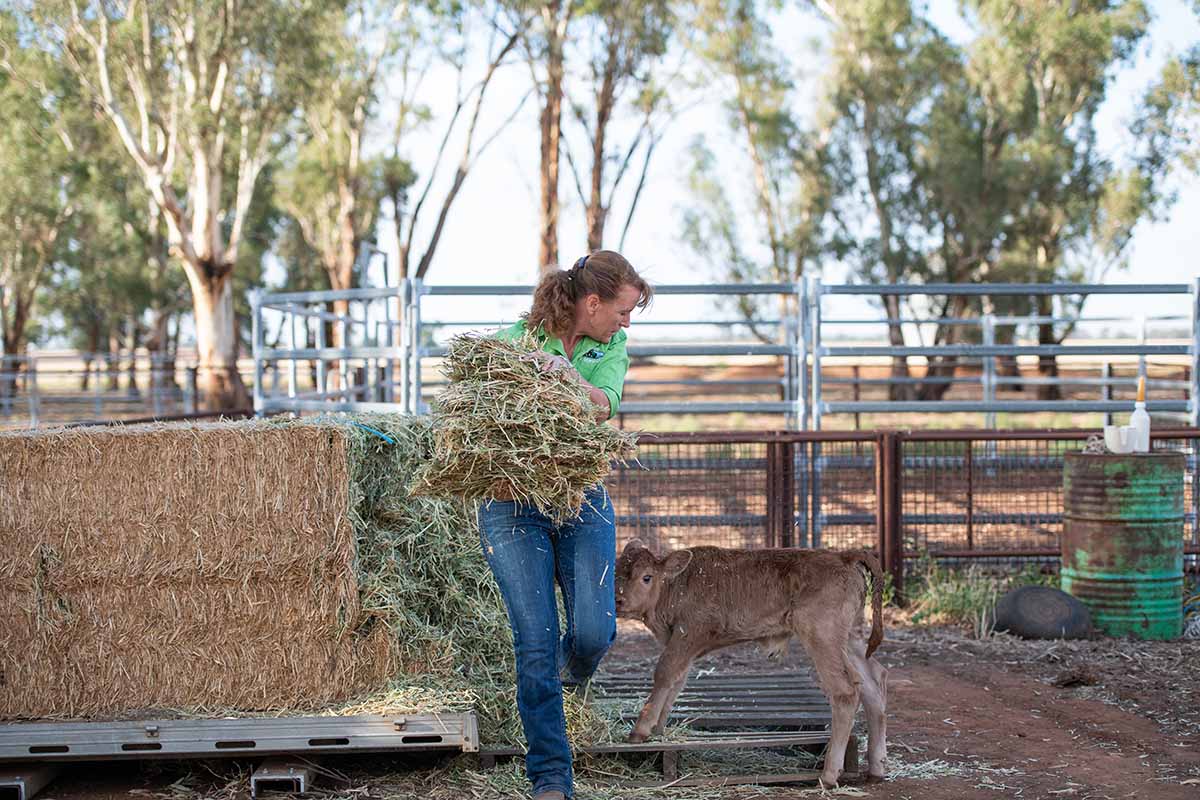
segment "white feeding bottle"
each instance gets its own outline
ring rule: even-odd
[[[1145,399],[1145,376],[1140,376],[1138,382],[1138,386],[1135,407],[1130,419],[1130,427],[1134,429],[1133,452],[1148,452],[1150,448],[1150,418],[1146,410]]]

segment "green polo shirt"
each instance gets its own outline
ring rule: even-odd
[[[582,337],[576,345],[574,354],[568,355],[560,338],[549,335],[539,329],[538,337],[542,342],[542,351],[566,357],[584,379],[593,386],[603,391],[608,398],[610,406],[610,418],[617,413],[621,399],[625,377],[629,364],[626,343],[627,336],[624,330],[619,330],[606,344],[586,336]],[[526,325],[523,320],[497,333],[497,338],[504,340],[514,340],[526,334]]]

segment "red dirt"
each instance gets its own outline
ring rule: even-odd
[[[939,800],[1006,797],[1043,798],[1110,798],[1145,797],[1194,800],[1200,796],[1200,668],[1200,642],[1137,643],[1108,640],[1076,643],[1024,642],[1005,636],[973,641],[950,629],[891,629],[878,657],[889,667],[889,756],[895,778],[882,784],[855,784],[871,798]],[[639,627],[625,625],[610,657],[619,663],[651,669],[658,645]],[[738,647],[697,662],[702,667],[763,670],[770,664],[752,647]],[[782,666],[806,664],[805,656],[794,645]],[[771,797],[801,797],[812,793],[795,789],[772,792]],[[1082,681],[1091,685],[1059,689],[1055,683]]]

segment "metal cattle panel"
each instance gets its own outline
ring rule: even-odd
[[[754,728],[793,729],[822,729],[830,724],[831,715],[829,703],[808,672],[790,671],[773,673],[737,673],[691,677],[679,695],[671,714],[670,721],[708,730]],[[609,699],[625,701],[645,699],[650,693],[652,681],[648,674],[628,676],[605,676],[599,679],[598,703]],[[638,710],[630,705],[621,718],[631,722],[636,719]]]
[[[0,762],[92,760],[266,755],[296,753],[361,752],[444,749],[473,752],[478,749],[477,721],[473,713],[460,714],[389,716],[370,715],[348,716],[221,719],[173,719],[140,721],[11,723],[0,725]]]

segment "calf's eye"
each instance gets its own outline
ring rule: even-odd
[[[648,574],[642,577],[643,583],[649,584],[652,580],[652,576]]]

